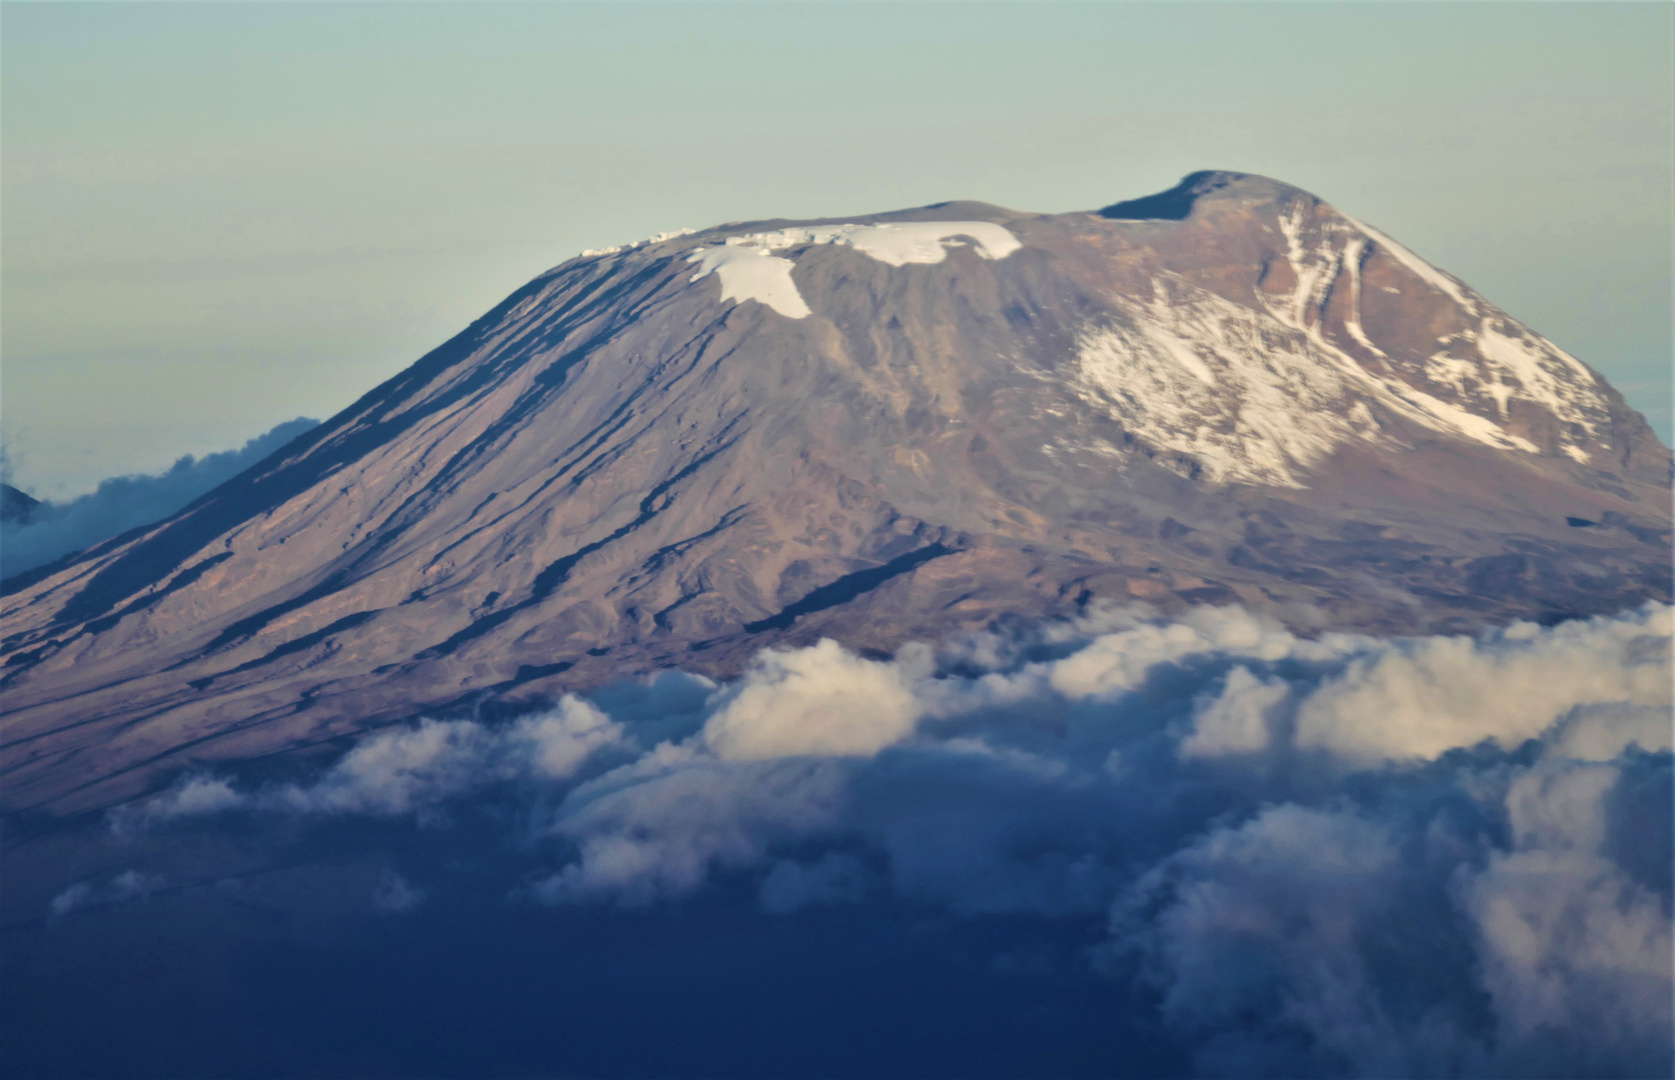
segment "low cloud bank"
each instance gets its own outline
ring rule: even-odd
[[[1080,962],[1106,977],[1150,992],[1159,1026],[1191,1050],[1197,1071],[1212,1075],[1668,1075],[1671,1038],[1671,608],[1654,604],[1627,614],[1546,628],[1523,623],[1479,637],[1384,639],[1334,633],[1307,640],[1242,609],[1199,609],[1173,623],[1130,610],[863,659],[831,643],[761,655],[745,676],[725,686],[679,672],[577,698],[508,724],[431,720],[370,736],[311,782],[244,789],[224,778],[200,775],[112,817],[118,831],[176,827],[229,814],[412,819],[436,829],[470,805],[505,805],[530,861],[515,903],[651,907],[747,887],[765,917],[857,904],[974,919],[995,916],[1082,920],[1096,931]],[[427,883],[403,883],[384,907],[397,911]]]
[[[423,823],[441,823],[448,800],[507,783],[549,784],[569,779],[597,749],[621,744],[624,728],[587,701],[568,694],[550,711],[493,728],[471,721],[440,722],[427,719],[364,739],[311,784],[273,786],[254,793],[238,792],[226,778],[194,775],[161,797],[118,808],[110,818],[117,833],[137,832],[174,819],[201,817],[238,809],[309,815],[415,816]]]
[[[157,475],[133,475],[106,479],[91,493],[61,504],[43,502],[32,509],[27,521],[0,523],[0,577],[27,571],[130,530],[162,519],[256,463],[320,422],[299,417],[248,441],[242,448],[199,457],[182,456],[168,471]]]

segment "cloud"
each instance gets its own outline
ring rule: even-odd
[[[1331,640],[1320,643],[1302,642],[1274,620],[1256,616],[1241,608],[1195,608],[1177,622],[1149,622],[1099,636],[1077,652],[1050,666],[1048,680],[1053,689],[1070,698],[1108,697],[1134,690],[1156,666],[1189,657],[1223,653],[1273,661],[1292,655],[1331,655]]]
[[[183,455],[168,471],[157,475],[132,475],[103,480],[94,492],[61,504],[43,503],[33,509],[28,521],[0,523],[0,575],[16,575],[144,525],[161,520],[264,458],[318,424],[316,420],[300,418],[279,425],[240,448],[195,458]]]
[[[808,840],[841,819],[848,764],[842,759],[805,758],[760,762],[728,762],[665,745],[632,765],[581,786],[572,793],[548,829],[549,835],[570,841],[577,853],[575,860],[535,885],[534,895],[552,905],[610,898],[632,907],[693,892],[716,870],[758,866],[776,847]]]
[[[1670,958],[1674,952],[1667,896],[1634,880],[1609,854],[1608,796],[1620,786],[1629,763],[1617,766],[1561,760],[1546,761],[1516,777],[1505,799],[1512,836],[1510,849],[1491,852],[1486,868],[1458,880],[1459,898],[1476,936],[1484,986],[1493,1001],[1503,1037],[1533,1068],[1582,1033],[1589,1072],[1617,1072],[1641,1054],[1669,1051]]]
[[[853,904],[865,899],[873,887],[872,874],[857,857],[829,851],[816,861],[806,863],[789,860],[778,861],[763,880],[759,892],[760,903],[763,910],[772,914],[783,914],[813,905]]]
[[[824,639],[813,647],[791,651],[768,650],[760,654],[742,679],[722,695],[704,730],[705,743],[719,757],[729,760],[753,760],[801,755],[870,755],[910,735],[922,710],[910,687],[919,675],[930,673],[930,652],[922,646],[908,648],[892,663],[873,662],[850,654],[833,641]]]
[[[78,882],[69,886],[51,900],[49,904],[49,912],[54,917],[61,917],[92,902],[94,895],[93,886],[85,882]]]
[[[1247,667],[1239,666],[1229,672],[1221,693],[1210,701],[1196,714],[1193,733],[1181,743],[1180,751],[1183,757],[1207,757],[1228,754],[1261,752],[1269,747],[1275,725],[1274,713],[1291,697],[1290,687],[1284,680],[1276,678],[1259,679]]]
[[[1160,993],[1164,1022],[1195,1044],[1198,1070],[1208,1075],[1345,1074],[1372,1075],[1638,1075],[1666,1068],[1670,1034],[1671,944],[1666,851],[1661,895],[1612,860],[1605,811],[1628,769],[1668,772],[1669,764],[1643,757],[1615,767],[1546,757],[1495,784],[1493,769],[1462,776],[1431,770],[1423,813],[1406,796],[1378,806],[1269,806],[1241,825],[1213,829],[1146,872],[1114,903],[1105,960],[1116,971],[1129,966]],[[1473,788],[1476,825],[1455,806]]]
[[[1654,604],[1620,615],[1545,628],[1523,623],[1477,636],[1394,639],[1327,633],[1308,638],[1242,609],[1199,609],[1173,622],[1138,607],[907,648],[891,661],[859,658],[831,642],[762,654],[740,679],[722,685],[676,672],[613,687],[507,723],[425,720],[369,736],[311,782],[243,789],[228,779],[200,775],[112,817],[118,827],[147,828],[232,812],[320,821],[354,815],[447,824],[450,809],[485,801],[512,807],[523,866],[517,901],[563,909],[608,903],[650,910],[698,896],[748,898],[765,918],[845,906],[965,919],[1083,920],[1087,966],[1155,1001],[1155,1021],[1206,1075],[1620,1074],[1666,1071],[1671,1025],[1671,608]]]
[[[1200,1042],[1199,1067],[1215,1075],[1268,1074],[1289,1069],[1352,1074],[1431,1075],[1437,1063],[1423,1061],[1423,1043],[1410,1037],[1391,1007],[1411,993],[1402,972],[1374,973],[1379,958],[1368,954],[1367,931],[1398,918],[1404,868],[1398,840],[1388,824],[1362,815],[1287,804],[1266,809],[1238,827],[1215,830],[1165,859],[1123,894],[1113,907],[1111,957],[1130,952],[1141,957],[1141,977],[1158,988],[1165,1023]]]
[[[424,891],[413,886],[400,875],[392,870],[386,870],[372,896],[372,902],[375,909],[382,912],[397,914],[409,911],[420,905],[425,898]]]
[[[595,751],[622,744],[625,729],[586,700],[566,694],[553,708],[495,728],[471,720],[437,721],[428,718],[366,737],[310,784],[289,783],[240,793],[226,777],[192,774],[159,796],[117,808],[110,816],[111,829],[118,834],[139,832],[174,820],[207,817],[235,811],[277,811],[308,815],[412,816],[434,822],[448,800],[495,785],[565,780],[575,774]]]
[[[103,887],[85,881],[73,883],[49,901],[49,913],[55,920],[81,908],[113,905],[144,898],[167,883],[161,876],[130,869],[113,876]]]
[[[1671,677],[1669,645],[1674,609],[1658,606],[1624,618],[1566,623],[1547,630],[1525,622],[1486,638],[1442,637],[1396,641],[1353,661],[1350,667],[1313,693],[1297,714],[1297,742],[1364,762],[1397,757],[1433,757],[1449,749],[1490,738],[1506,744],[1536,737],[1577,706],[1590,703],[1667,704]]]

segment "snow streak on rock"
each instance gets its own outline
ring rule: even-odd
[[[1514,405],[1524,402],[1549,412],[1561,427],[1557,449],[1581,464],[1590,460],[1578,442],[1596,437],[1609,421],[1609,407],[1592,372],[1551,343],[1499,317],[1452,279],[1374,230],[1323,208],[1311,222],[1299,205],[1277,218],[1294,284],[1278,294],[1257,289],[1258,306],[1241,305],[1168,273],[1155,279],[1150,303],[1116,298],[1123,317],[1086,326],[1077,336],[1075,390],[1162,453],[1161,461],[1184,474],[1219,483],[1244,482],[1303,489],[1307,472],[1350,438],[1388,445],[1393,442],[1377,417],[1393,415],[1433,430],[1500,449],[1539,454],[1541,447],[1510,427]],[[1418,364],[1403,364],[1374,340],[1363,321],[1363,264],[1382,248],[1419,283],[1446,296],[1473,327],[1436,339],[1437,350]],[[1328,326],[1327,311],[1340,291],[1348,297],[1340,321],[1344,341]]]
[[[1167,454],[1158,460],[1188,476],[1199,475],[1215,483],[1242,482],[1304,488],[1300,475],[1348,437],[1376,438],[1379,428],[1364,405],[1350,396],[1358,373],[1330,348],[1272,318],[1176,280],[1164,283],[1150,305],[1127,304],[1128,322],[1084,330],[1076,342],[1080,369],[1074,386],[1085,401],[1106,409],[1130,431]]]
[[[1451,297],[1478,325],[1475,329],[1442,338],[1437,342],[1444,347],[1428,359],[1425,372],[1428,379],[1446,385],[1464,398],[1492,401],[1503,421],[1509,416],[1509,401],[1522,400],[1544,407],[1563,423],[1574,427],[1573,436],[1593,435],[1608,422],[1608,409],[1598,389],[1600,380],[1585,365],[1547,340],[1501,318],[1461,285],[1376,229],[1344,215],[1343,221],[1388,253],[1425,284]],[[1561,440],[1561,449],[1578,462],[1589,460],[1573,438]],[[1519,448],[1537,452],[1533,446]],[[1493,378],[1484,378],[1485,368]]]

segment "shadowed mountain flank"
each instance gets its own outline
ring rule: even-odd
[[[668,667],[731,676],[761,648],[830,638],[872,654],[1013,618],[1068,616],[1097,603],[1243,603],[1304,627],[1447,633],[1521,617],[1548,623],[1669,599],[1669,452],[1601,376],[1398,243],[1303,191],[1262,177],[1207,171],[1166,192],[1088,213],[1032,214],[969,201],[852,218],[734,224],[581,255],[541,275],[403,373],[172,516],[5,583],[0,774],[5,808],[63,813],[110,805],[208,762],[295,752],[408,716],[530,701]]]

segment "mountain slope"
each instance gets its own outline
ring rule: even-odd
[[[1260,177],[1204,172],[1170,192],[1088,214],[1035,215],[969,202],[838,221],[745,223],[584,255],[541,276],[398,377],[168,520],[5,583],[4,805],[68,812],[128,797],[194,762],[298,750],[424,710],[555,692],[667,666],[730,674],[764,645],[827,636],[878,651],[1011,615],[1069,614],[1094,599],[1265,605],[1292,619],[1390,632],[1599,613],[1669,596],[1669,453],[1605,380],[1396,243],[1301,191]]]

